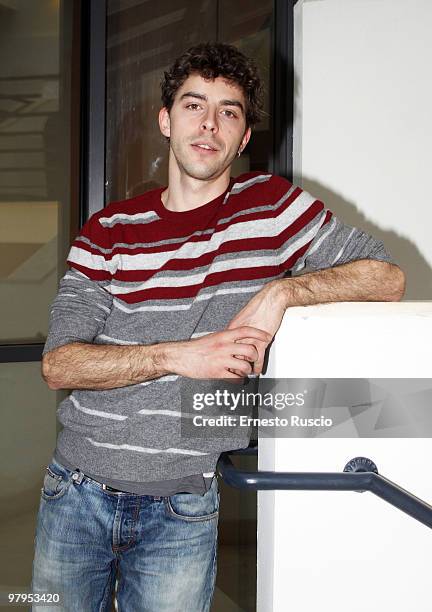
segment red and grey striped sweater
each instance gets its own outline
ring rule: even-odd
[[[162,187],[125,201],[112,203],[90,218],[73,244],[68,257],[69,270],[63,278],[51,312],[49,334],[44,353],[58,346],[77,341],[101,344],[147,344],[188,339],[224,329],[237,312],[268,282],[287,274],[326,268],[357,259],[369,258],[392,261],[381,243],[362,231],[343,224],[313,196],[281,177],[266,173],[250,172],[231,180],[226,192],[210,202],[187,212],[170,211],[161,203]],[[234,432],[233,437],[209,440],[184,438],[180,429],[180,388],[182,376],[168,375],[144,383],[103,391],[75,390],[59,406],[58,417],[63,426],[56,443],[59,455],[89,474],[104,477],[106,484],[135,483],[134,490],[157,494],[159,483],[214,471],[220,452],[248,445],[247,435]]]

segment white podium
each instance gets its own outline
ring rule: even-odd
[[[432,608],[430,583],[432,556],[432,530],[369,492],[319,491],[258,491],[258,565],[257,612],[391,612],[430,612]],[[266,378],[432,378],[432,302],[404,302],[400,303],[341,303],[288,309],[272,348]],[[341,472],[348,461],[357,456],[367,456],[377,464],[379,473],[432,505],[432,440],[428,438],[319,438],[311,439],[264,438],[259,440],[259,469],[292,472]]]

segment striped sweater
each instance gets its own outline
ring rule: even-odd
[[[245,304],[268,282],[286,275],[322,269],[357,259],[367,258],[392,261],[381,243],[362,231],[343,224],[320,201],[282,177],[266,173],[250,172],[231,180],[227,190],[214,200],[190,211],[176,212],[165,208],[160,197],[164,188],[159,188],[128,200],[112,203],[89,219],[72,245],[68,259],[69,269],[63,278],[51,311],[49,333],[43,353],[70,342],[130,345],[186,340],[223,329]],[[213,472],[221,451],[248,446],[247,434],[234,433],[232,438],[198,440],[182,437],[180,429],[180,391],[181,377],[173,374],[130,386],[107,390],[75,390],[59,405],[58,418],[63,427],[57,441],[57,452],[90,475],[97,474],[112,486],[120,482],[155,484]]]

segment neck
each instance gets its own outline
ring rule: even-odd
[[[197,179],[182,173],[172,158],[172,153],[170,150],[169,169],[169,176],[168,187],[162,192],[161,197],[162,202],[166,209],[178,212],[182,212],[194,209],[213,200],[223,193],[229,186],[231,165],[220,176],[206,180]]]

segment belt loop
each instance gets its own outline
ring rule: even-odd
[[[84,477],[84,473],[79,469],[78,468],[73,472],[72,477],[72,478],[76,485],[77,484],[81,484],[82,481]]]

